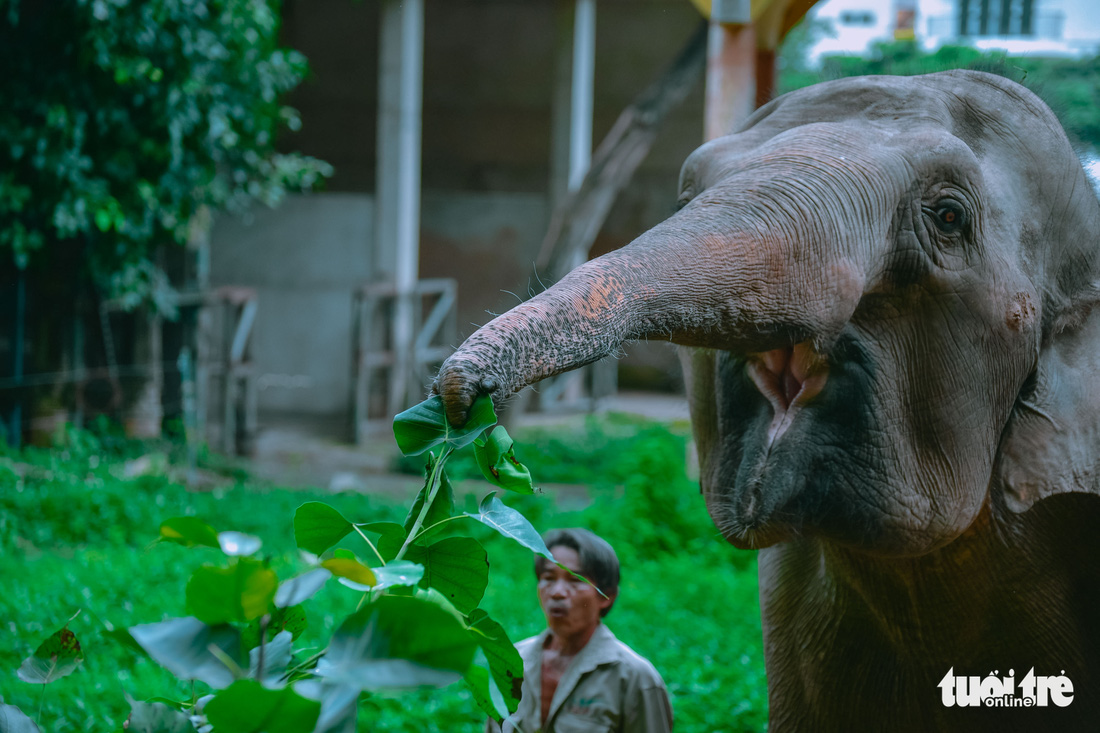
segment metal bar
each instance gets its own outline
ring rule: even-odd
[[[455,295],[453,291],[443,291],[439,298],[420,328],[415,341],[415,350],[422,350],[427,348],[447,318],[450,311],[455,302]]]
[[[234,335],[230,351],[229,359],[231,363],[237,363],[243,361],[244,353],[254,323],[258,308],[258,300],[250,299],[244,305]]]

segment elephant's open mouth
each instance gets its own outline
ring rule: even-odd
[[[772,350],[755,355],[748,362],[748,373],[757,387],[773,406],[774,416],[768,430],[767,444],[771,444],[785,433],[802,406],[808,402],[824,388],[828,376],[827,361],[811,347],[810,341],[806,341],[789,347]]]

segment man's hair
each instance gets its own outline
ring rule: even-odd
[[[603,594],[612,599],[612,604],[601,610],[601,618],[609,613],[617,596],[620,577],[620,568],[617,556],[610,544],[590,531],[582,528],[552,529],[541,536],[547,548],[552,550],[556,545],[573,549],[578,554],[581,574],[591,581]],[[536,555],[534,565],[537,578],[551,562],[540,555]]]

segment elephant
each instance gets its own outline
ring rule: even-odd
[[[624,247],[587,262],[541,293],[479,328],[442,364],[433,384],[453,425],[461,425],[479,394],[503,400],[525,386],[616,352],[630,339],[664,339],[681,347],[703,496],[716,528],[737,548],[756,550],[771,731],[1096,730],[1100,720],[1100,473],[1100,208],[1096,196],[1059,121],[1037,95],[1000,75],[960,70],[912,77],[859,77],[830,81],[785,94],[762,106],[732,134],[702,144],[682,165],[677,212]]]

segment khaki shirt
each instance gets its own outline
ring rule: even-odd
[[[566,669],[555,692],[545,726],[541,726],[541,672],[543,647],[550,630],[516,644],[524,664],[522,696],[517,712],[504,721],[503,733],[666,733],[672,730],[673,716],[665,684],[652,664],[621,642],[601,623],[585,646],[574,658]],[[501,730],[492,720],[485,730],[494,733]]]

